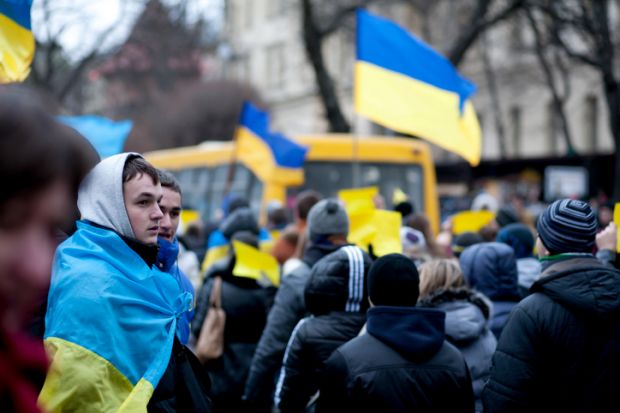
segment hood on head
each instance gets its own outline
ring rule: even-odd
[[[620,317],[620,271],[605,266],[593,257],[574,259],[566,262],[567,269],[555,273],[545,274],[531,286],[530,292],[541,292],[557,302],[577,313],[586,314],[590,319],[601,320]],[[548,268],[552,269],[561,263],[559,263]]]
[[[461,268],[464,276],[470,287],[479,291],[488,297],[492,300],[508,300],[519,299],[517,266],[514,253],[511,247],[502,243],[490,242],[473,245],[465,249],[460,257]]]
[[[427,360],[437,353],[442,346],[445,339],[444,327],[445,313],[439,310],[415,307],[400,307],[378,306],[368,310],[367,317],[367,332],[398,352],[405,358],[419,362]]]
[[[458,287],[460,288],[443,289],[436,290],[428,296],[420,300],[418,305],[424,307],[430,307],[440,309],[446,313],[445,332],[452,342],[465,342],[476,339],[480,336],[489,325],[489,321],[492,317],[493,306],[489,299],[482,294],[465,287]]]
[[[124,165],[130,155],[142,156],[136,153],[123,153],[108,157],[97,164],[89,173],[80,185],[78,193],[78,208],[83,219],[113,230],[122,235],[129,238],[135,238],[125,206],[123,191],[123,183],[122,178]]]
[[[344,246],[319,260],[312,268],[309,280],[305,289],[305,301],[307,310],[314,315],[326,314],[332,311],[365,312],[368,306],[366,279],[371,263],[371,259],[366,253],[356,246]]]

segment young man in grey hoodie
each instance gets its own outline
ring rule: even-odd
[[[173,277],[160,271],[156,265],[159,223],[163,216],[158,204],[163,194],[157,171],[138,154],[126,153],[106,158],[93,168],[79,187],[78,205],[81,215],[77,231],[58,248],[53,269],[46,320],[45,342],[53,363],[40,397],[40,402],[49,412],[72,411],[107,412],[123,408],[150,412],[191,411],[209,412],[210,408],[203,382],[209,379],[200,375],[201,370],[192,354],[179,343],[179,318],[192,307],[192,298]]]

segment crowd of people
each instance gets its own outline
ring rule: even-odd
[[[255,209],[241,196],[228,196],[218,222],[181,224],[183,192],[173,175],[150,165],[139,153],[123,153],[101,160],[85,140],[33,102],[23,90],[0,94],[0,167],[5,184],[0,200],[0,410],[12,412],[344,412],[348,411],[425,412],[606,411],[615,402],[620,383],[620,278],[616,258],[617,227],[613,222],[601,223],[595,210],[586,201],[558,199],[540,213],[533,227],[509,207],[494,207],[495,219],[478,231],[453,234],[448,221],[435,236],[426,217],[405,200],[393,208],[403,216],[400,234],[403,251],[375,257],[372,249],[349,244],[350,219],[343,203],[313,190],[298,193],[292,211],[274,202],[268,206],[266,226],[261,227]],[[255,278],[240,269],[248,266],[238,244],[258,254],[270,254],[279,271],[276,281],[262,267]]]

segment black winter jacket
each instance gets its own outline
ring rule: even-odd
[[[324,363],[336,348],[358,335],[366,321],[365,312],[368,305],[365,278],[371,263],[370,257],[356,246],[347,246],[327,256],[314,265],[305,292],[306,309],[313,315],[300,321],[293,332],[286,349],[274,400],[282,413],[295,412],[302,412],[319,387],[319,382]]]
[[[221,302],[226,315],[224,335],[224,353],[220,358],[211,361],[205,366],[212,380],[212,395],[215,408],[221,410],[221,406],[240,402],[248,372],[254,352],[266,322],[268,312],[271,307],[276,290],[274,287],[260,287],[255,280],[233,276],[234,258],[226,258],[214,264],[205,278],[205,282],[197,296],[196,314],[192,326],[194,336],[198,337],[209,307],[209,300],[213,283],[214,276],[222,276]]]
[[[327,362],[320,390],[317,413],[342,412],[388,412],[392,413],[419,412],[474,412],[474,399],[469,371],[459,350],[445,340],[444,327],[445,314],[441,311],[433,309],[379,306],[368,310],[367,333],[350,341],[334,352]]]
[[[553,263],[543,272],[542,276],[531,288],[532,294],[518,304],[513,311],[499,341],[497,350],[494,356],[490,379],[482,395],[485,412],[590,412],[609,411],[610,406],[616,406],[620,387],[620,271],[603,266],[593,256],[585,257],[574,257]]]
[[[306,314],[306,308],[304,298],[304,290],[310,275],[310,268],[323,257],[337,250],[340,246],[311,245],[304,254],[303,264],[288,275],[283,277],[272,307],[267,318],[267,322],[258,344],[253,358],[245,387],[243,398],[253,405],[255,411],[262,409],[270,411],[278,373],[281,367],[284,354],[287,344],[296,325]]]

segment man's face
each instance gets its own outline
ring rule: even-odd
[[[539,257],[540,258],[550,255],[548,251],[542,242],[540,238],[541,237],[537,237],[536,242],[536,250]]]
[[[146,174],[141,174],[124,183],[123,188],[124,194],[125,206],[135,238],[140,241],[147,244],[155,244],[157,241],[157,237],[159,229],[159,224],[163,216],[158,204],[162,196],[162,189],[160,183],[154,184],[152,178]]]
[[[160,222],[159,229],[159,237],[163,238],[170,242],[173,241],[179,224],[181,209],[181,195],[172,189],[167,187],[162,187],[163,195],[159,203],[159,206],[163,215],[163,217]]]
[[[0,317],[0,324],[11,330],[17,330],[25,318],[31,314],[41,302],[49,285],[53,256],[59,241],[57,231],[71,215],[71,197],[67,183],[58,181],[41,190],[9,201],[4,204],[0,216]]]

